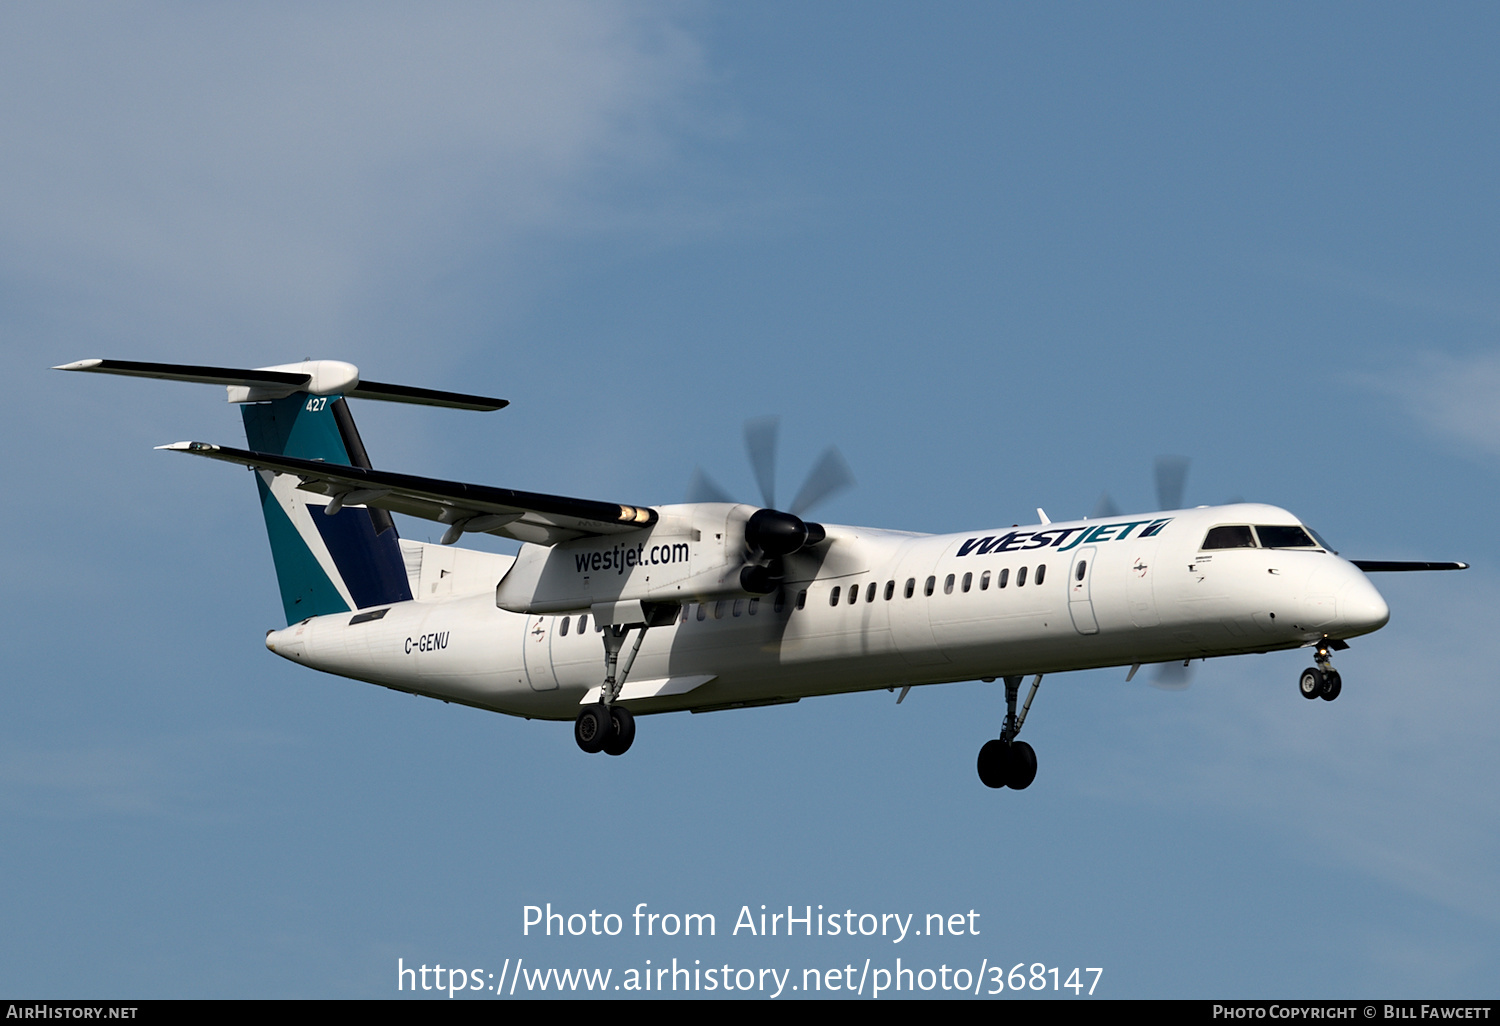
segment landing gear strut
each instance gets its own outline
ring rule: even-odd
[[[1018,675],[1004,678],[1006,692],[1007,712],[1000,738],[986,743],[979,752],[977,763],[979,777],[986,786],[993,788],[1009,787],[1018,790],[1028,787],[1034,780],[1037,770],[1036,754],[1028,743],[1015,741],[1041,682],[1042,675],[1037,673],[1019,717],[1016,710],[1019,688],[1024,678]]]
[[[575,741],[583,751],[592,754],[602,751],[610,755],[623,755],[632,745],[636,732],[634,716],[618,700],[648,629],[653,626],[662,626],[675,622],[681,607],[677,604],[642,603],[640,609],[641,620],[624,624],[611,624],[603,629],[606,671],[598,702],[582,708],[575,722]],[[639,629],[634,642],[623,663],[619,663],[619,654],[631,629]]]
[[[1341,678],[1337,670],[1332,667],[1330,649],[1337,648],[1348,648],[1347,644],[1326,637],[1317,644],[1314,652],[1315,666],[1304,670],[1299,681],[1299,690],[1303,697],[1310,700],[1321,698],[1327,701],[1334,701],[1341,692]]]

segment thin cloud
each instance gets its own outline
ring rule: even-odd
[[[1440,435],[1456,439],[1490,454],[1500,453],[1500,353],[1487,353],[1460,358],[1431,352],[1418,354],[1397,371],[1382,375],[1359,375],[1358,380],[1369,388],[1395,397],[1412,417]]]
[[[222,322],[230,311],[262,327],[301,323],[326,334],[391,280],[431,278],[458,247],[516,250],[532,231],[575,228],[587,214],[580,196],[673,161],[673,129],[691,113],[688,98],[704,72],[699,46],[665,8],[603,3],[526,5],[208,7],[12,5],[0,12],[0,135],[0,276],[25,294],[60,293],[105,306],[139,305],[141,320],[159,330],[187,321]]]
[[[1282,256],[1266,267],[1273,274],[1324,290],[1371,300],[1383,305],[1435,314],[1453,319],[1500,326],[1500,302],[1492,298],[1476,296],[1466,291],[1449,287],[1425,285],[1298,256]]]

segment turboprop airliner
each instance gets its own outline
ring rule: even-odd
[[[978,753],[978,775],[987,787],[1024,789],[1036,775],[1035,751],[1018,736],[1044,675],[1094,668],[1173,664],[1209,657],[1308,648],[1314,664],[1297,681],[1303,697],[1332,701],[1342,688],[1331,654],[1388,622],[1389,609],[1366,572],[1463,569],[1467,564],[1346,560],[1291,512],[1251,502],[1054,522],[1038,509],[1039,523],[935,535],[818,523],[799,515],[840,483],[837,467],[782,511],[763,480],[764,505],[711,501],[650,506],[545,495],[373,469],[350,412],[349,399],[396,401],[476,411],[499,410],[506,400],[364,380],[351,363],[324,361],[245,369],[90,359],[56,369],[223,385],[242,413],[247,449],[189,440],[159,447],[253,469],[288,625],[265,635],[268,650],[297,664],[407,692],[522,717],[572,722],[582,751],[622,756],[634,742],[637,716],[686,710],[700,712],[795,702],[810,696],[888,689],[977,679],[1004,682],[1006,709],[1000,732]],[[392,512],[443,523],[440,545],[398,538]],[[463,534],[488,533],[522,542],[515,556],[458,547]],[[752,457],[768,436],[752,430]],[[1032,685],[1019,711],[1019,691],[1028,676]]]

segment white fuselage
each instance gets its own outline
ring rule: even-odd
[[[685,599],[675,624],[649,629],[620,700],[639,713],[771,703],[822,694],[1296,648],[1324,637],[1346,638],[1376,630],[1388,620],[1387,605],[1361,571],[1323,548],[1201,548],[1208,530],[1217,525],[1297,525],[1297,518],[1275,506],[1239,505],[931,536],[828,525],[827,556],[804,580],[789,579],[778,596]],[[496,607],[496,587],[512,566],[512,558],[423,545],[425,564],[411,573],[415,599],[385,609],[316,617],[268,634],[266,645],[279,655],[323,671],[527,718],[574,719],[582,702],[595,700],[605,673],[604,644],[587,606],[573,613],[522,614]]]

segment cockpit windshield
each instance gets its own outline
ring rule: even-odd
[[[1206,549],[1256,548],[1256,541],[1248,525],[1216,526],[1209,530],[1201,548]]]
[[[1287,548],[1315,548],[1319,547],[1302,526],[1265,525],[1256,525],[1256,531],[1262,547],[1278,549]]]
[[[1202,544],[1203,550],[1244,548],[1293,549],[1314,549],[1321,548],[1333,551],[1309,529],[1299,525],[1233,525],[1219,525],[1209,530]]]

